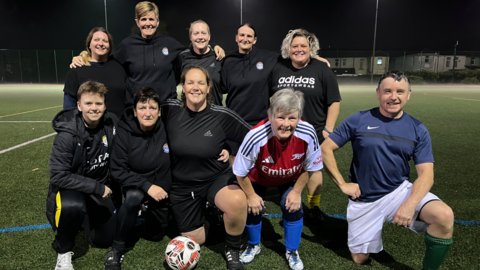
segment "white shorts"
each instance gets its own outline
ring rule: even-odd
[[[398,209],[410,196],[412,184],[408,181],[404,181],[397,189],[378,200],[373,202],[357,202],[350,200],[347,209],[348,233],[348,247],[352,253],[377,253],[384,249],[381,236],[384,222],[388,222],[393,223],[393,219]],[[421,234],[427,231],[428,224],[417,219],[419,213],[425,204],[434,200],[440,200],[437,196],[431,193],[427,193],[417,206],[409,229]]]

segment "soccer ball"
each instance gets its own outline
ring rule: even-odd
[[[193,269],[198,262],[200,257],[200,247],[198,243],[194,239],[187,236],[178,236],[171,240],[166,249],[165,253],[165,257],[167,262],[171,269],[178,270],[184,270]]]

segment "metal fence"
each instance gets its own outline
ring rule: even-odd
[[[0,49],[0,83],[52,83],[63,84],[65,80],[72,58],[80,53],[80,50],[18,50],[12,49],[4,50]],[[388,62],[384,63],[383,67],[385,70],[378,69],[375,63],[375,74],[381,74],[387,70],[397,69],[405,71],[417,71],[428,70],[425,67],[425,56],[434,54],[431,61],[435,61],[435,57],[442,56],[451,56],[453,55],[466,57],[468,62],[463,65],[461,69],[471,69],[480,68],[480,51],[459,51],[455,52],[451,51],[437,51],[426,50],[422,51],[376,51],[376,58],[382,56],[388,57]],[[371,51],[328,51],[320,50],[319,55],[330,60],[332,67],[339,76],[336,69],[338,66],[338,72],[346,70],[342,63],[348,64],[352,74],[367,75],[371,74]],[[404,63],[407,56],[411,59],[416,59],[424,64],[418,65],[413,63],[409,66]],[[357,60],[365,58],[365,67],[364,72],[360,74]],[[438,67],[434,72],[439,73]],[[348,62],[346,58],[350,59]]]
[[[72,58],[80,53],[80,50],[0,50],[0,83],[64,83]]]

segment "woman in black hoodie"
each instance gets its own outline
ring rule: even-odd
[[[112,178],[121,185],[125,193],[125,200],[118,213],[117,228],[112,248],[107,254],[105,264],[105,269],[121,269],[125,244],[128,235],[132,232],[136,222],[138,211],[142,202],[149,200],[149,205],[146,214],[143,238],[153,241],[160,241],[164,235],[168,220],[167,198],[171,183],[170,160],[166,133],[162,121],[158,121],[160,114],[160,98],[150,86],[138,90],[134,97],[134,107],[126,110],[120,122],[115,145],[112,152],[111,171]]]

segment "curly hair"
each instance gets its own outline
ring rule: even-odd
[[[281,50],[282,57],[285,59],[289,58],[291,44],[294,38],[297,37],[304,37],[307,39],[310,49],[310,56],[311,58],[315,58],[317,57],[317,53],[320,48],[319,42],[317,37],[312,33],[300,28],[301,29],[290,30],[284,39],[282,43]]]

